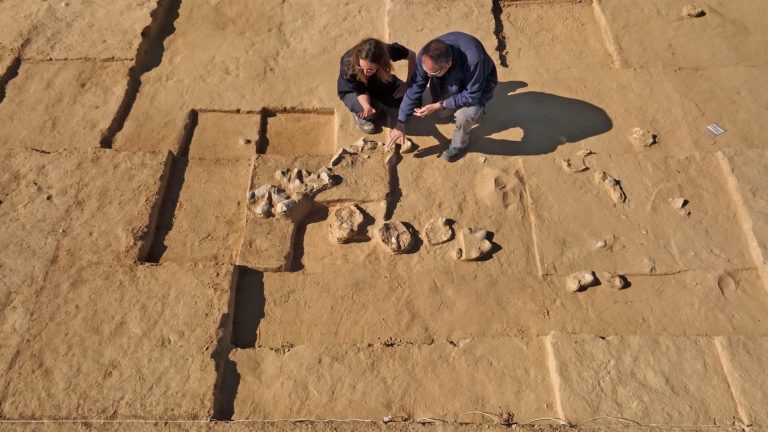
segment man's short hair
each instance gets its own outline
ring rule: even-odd
[[[445,67],[452,59],[452,49],[447,43],[439,39],[433,39],[425,45],[422,51],[424,56],[428,57],[435,65],[436,67],[441,68]]]

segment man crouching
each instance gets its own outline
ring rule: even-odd
[[[462,155],[467,149],[470,131],[484,111],[486,104],[491,100],[498,81],[496,67],[479,40],[471,35],[459,32],[451,32],[427,43],[417,55],[416,71],[411,84],[407,90],[399,110],[397,126],[391,131],[387,145],[391,146],[406,135],[405,126],[411,116],[426,117],[434,113],[443,118],[453,115],[455,120],[455,130],[449,147],[442,153],[441,158],[447,161],[453,161]],[[423,93],[428,83],[433,103],[420,107]]]

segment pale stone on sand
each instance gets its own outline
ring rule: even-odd
[[[684,6],[681,13],[683,17],[692,18],[697,18],[705,16],[706,12],[701,7],[696,4],[691,4]]]
[[[609,274],[608,281],[609,286],[617,290],[620,290],[628,287],[629,283],[627,279],[624,275],[618,274]]]
[[[595,175],[595,180],[608,194],[613,202],[617,204],[621,204],[625,202],[627,198],[619,180],[611,176],[604,171],[598,171]]]
[[[474,261],[479,260],[487,256],[493,248],[493,244],[487,239],[489,233],[485,230],[472,227],[461,229],[458,236],[459,248],[454,251],[455,258],[462,261]]]
[[[582,163],[577,165],[568,158],[564,158],[562,159],[558,159],[558,163],[565,172],[572,173],[576,173],[585,171],[589,169],[586,165]]]
[[[672,198],[670,199],[670,203],[673,208],[677,210],[683,209],[687,204],[688,203],[686,199],[681,197],[676,197],[678,198]]]
[[[411,153],[417,150],[418,146],[409,138],[405,138],[404,142],[401,146],[400,151],[401,154],[406,154]]]
[[[582,271],[571,274],[566,281],[566,287],[567,291],[571,292],[575,292],[582,291],[593,286],[597,285],[598,281],[593,271]]]

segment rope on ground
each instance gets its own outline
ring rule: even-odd
[[[480,414],[485,416],[491,418],[498,423],[501,423],[502,419],[502,417],[496,414],[487,412],[479,411],[469,411],[458,416],[459,419],[463,416],[471,414]]]
[[[573,423],[567,420],[559,418],[551,417],[539,417],[541,418],[536,418],[526,422],[519,424],[522,425],[527,425],[541,421],[555,421],[563,425],[573,425]]]
[[[600,417],[595,417],[585,421],[580,424],[582,425],[587,424],[594,421],[602,419],[606,419],[617,420],[632,423],[638,426],[643,426],[642,424],[634,420],[622,417],[612,416],[598,416]]]
[[[387,415],[381,419],[359,419],[355,418],[345,419],[325,419],[307,418],[220,420],[177,420],[155,419],[22,419],[17,420],[9,419],[0,419],[0,424],[38,424],[49,423],[53,424],[90,423],[138,424],[148,423],[189,424],[220,423],[381,423],[386,424],[392,422],[411,422],[410,416],[391,416]],[[482,411],[470,411],[459,415],[457,419],[466,415],[477,414],[493,419],[498,425],[511,426],[515,425],[524,426],[543,421],[553,421],[559,424],[571,427],[579,427],[600,420],[616,420],[642,427],[652,427],[676,429],[724,429],[729,425],[684,425],[649,423],[645,424],[629,418],[618,416],[597,416],[579,423],[556,417],[540,417],[522,423],[514,422],[514,416],[511,412],[498,414]],[[447,420],[429,417],[423,417],[413,421],[419,424],[427,424],[452,423]],[[752,425],[741,425],[742,428],[747,428]]]

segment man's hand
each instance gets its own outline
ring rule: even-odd
[[[433,103],[423,107],[415,109],[413,114],[419,117],[426,117],[436,112],[440,109],[440,104],[438,103]]]
[[[368,105],[363,107],[363,111],[357,114],[361,119],[365,119],[375,114],[377,112],[376,111],[372,106]]]
[[[386,150],[392,149],[398,140],[403,140],[406,138],[405,129],[405,124],[398,121],[395,127],[391,130],[388,141],[385,146]]]
[[[405,94],[410,84],[408,81],[401,83],[396,90],[394,94],[394,98],[397,99],[402,98]]]

